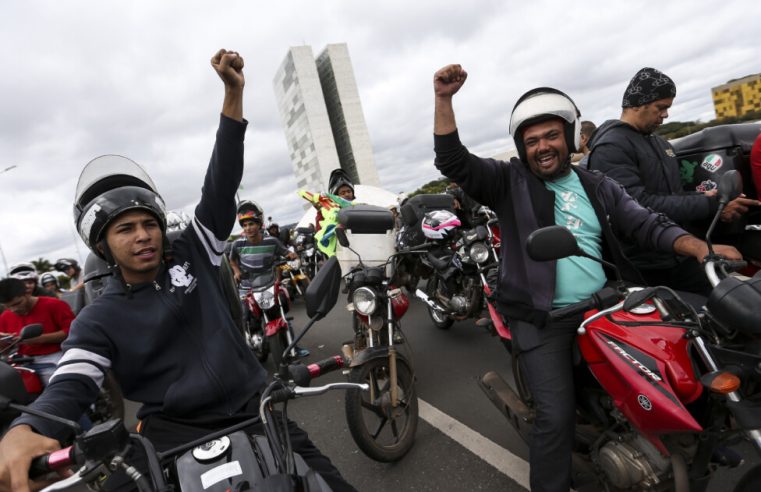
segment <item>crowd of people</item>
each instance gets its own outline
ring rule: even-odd
[[[38,339],[27,340],[24,350],[44,364],[49,385],[34,407],[75,421],[94,399],[106,371],[112,370],[126,397],[140,403],[141,432],[163,451],[258,412],[259,399],[268,375],[246,347],[232,319],[218,280],[218,269],[236,219],[244,234],[227,248],[234,278],[243,289],[259,276],[270,274],[275,257],[295,258],[282,242],[279,225],[271,222],[264,232],[264,211],[255,201],[235,201],[243,170],[243,146],[247,122],[243,117],[243,58],[234,51],[219,50],[210,62],[226,87],[216,141],[194,217],[170,244],[166,236],[167,216],[163,200],[146,171],[126,157],[107,155],[88,162],[79,179],[76,196],[77,230],[91,252],[105,262],[114,274],[100,297],[75,317],[66,304],[54,298],[60,293],[59,277],[45,272],[39,279],[33,265],[18,265],[0,285],[0,301],[6,310],[0,317],[0,332],[17,333],[23,325],[40,321],[46,329]],[[461,211],[488,205],[498,217],[504,245],[495,301],[514,334],[515,350],[537,407],[530,448],[531,488],[536,491],[567,491],[571,485],[571,455],[575,414],[571,348],[580,317],[552,321],[547,312],[588,298],[610,280],[600,264],[578,256],[553,262],[535,262],[525,253],[525,237],[540,227],[556,224],[569,228],[585,252],[615,263],[626,280],[639,284],[664,284],[705,295],[710,290],[698,266],[709,251],[696,226],[718,209],[716,191],[692,192],[682,190],[673,146],[653,132],[665,119],[676,95],[676,85],[667,75],[650,67],[637,71],[624,91],[621,116],[598,126],[582,120],[580,110],[568,95],[554,88],[538,87],[519,97],[510,116],[509,130],[519,154],[507,163],[471,154],[460,140],[452,101],[469,76],[460,65],[447,65],[433,75],[435,166],[454,183],[450,190]],[[57,449],[69,434],[63,426],[31,415],[22,415],[0,442],[0,489],[25,491],[36,485],[26,474],[32,457]],[[328,191],[301,193],[318,211],[314,238],[325,255],[335,254],[336,212],[354,200],[354,183],[339,169],[331,175]],[[294,450],[336,490],[354,490],[294,422],[288,423]],[[730,224],[761,205],[757,199],[742,196],[729,203],[720,219]],[[75,261],[60,260],[55,267],[71,279],[71,289],[82,288],[82,271]],[[733,245],[714,245],[716,251],[730,259],[743,258]]]

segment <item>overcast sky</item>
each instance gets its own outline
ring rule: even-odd
[[[515,100],[530,87],[555,86],[574,98],[585,119],[601,122],[619,116],[622,92],[632,75],[643,66],[656,67],[671,76],[678,86],[670,121],[714,118],[709,88],[761,70],[760,2],[755,0],[712,2],[680,1],[443,1],[415,0],[373,2],[320,0],[265,2],[243,1],[4,1],[0,6],[0,47],[3,69],[0,78],[0,169],[18,166],[0,175],[0,244],[9,265],[42,257],[85,257],[86,250],[75,234],[71,210],[75,184],[82,166],[105,152],[126,155],[144,166],[155,180],[170,208],[191,211],[199,196],[202,179],[211,150],[222,99],[222,84],[209,65],[209,58],[219,48],[238,50],[246,59],[245,115],[248,121],[242,197],[257,200],[280,224],[295,220],[302,213],[272,86],[272,78],[290,46],[310,44],[316,56],[327,43],[347,42],[382,184],[392,192],[410,191],[439,175],[432,166],[432,73],[447,63],[461,63],[470,75],[454,102],[462,140],[473,151],[489,156],[512,148],[506,123]]]

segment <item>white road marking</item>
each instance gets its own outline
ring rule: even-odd
[[[500,446],[489,439],[439,410],[423,400],[418,398],[419,416],[428,423],[458,443],[525,488],[529,490],[529,463]]]

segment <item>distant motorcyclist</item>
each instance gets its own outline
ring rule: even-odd
[[[232,243],[230,254],[230,262],[236,282],[241,286],[241,294],[245,294],[246,290],[257,283],[259,277],[272,275],[273,264],[277,258],[297,259],[298,257],[295,253],[288,250],[277,238],[270,235],[265,235],[262,229],[263,221],[263,211],[259,205],[249,200],[244,200],[238,204],[237,211],[238,224],[243,228],[243,236]],[[296,347],[297,355],[304,358],[311,353],[306,349],[301,347]]]
[[[62,258],[57,260],[54,266],[56,270],[67,275],[70,279],[69,289],[73,291],[84,287],[84,276],[81,268],[76,260],[68,258]]]
[[[315,241],[318,249],[328,257],[335,256],[336,242],[335,229],[337,225],[337,215],[341,208],[351,205],[355,199],[354,184],[346,172],[339,168],[331,172],[327,194],[315,193],[299,190],[298,195],[310,202],[317,211],[315,219]]]
[[[31,263],[21,263],[11,267],[9,271],[9,276],[21,280],[25,285],[27,293],[36,297],[57,297],[54,293],[47,290],[39,285],[39,276],[34,265]]]
[[[42,325],[43,329],[42,335],[35,338],[25,340],[18,351],[22,355],[33,356],[35,360],[26,367],[37,371],[41,377],[43,384],[47,384],[55,369],[58,362],[62,356],[61,344],[68,334],[75,315],[67,303],[55,298],[34,296],[27,291],[22,281],[15,278],[7,278],[0,281],[0,301],[6,309],[0,316],[0,333],[18,336],[23,328],[28,325],[38,323]]]
[[[57,276],[51,272],[46,272],[40,276],[39,281],[40,285],[46,290],[54,294],[56,297],[60,298],[61,292],[60,283]]]

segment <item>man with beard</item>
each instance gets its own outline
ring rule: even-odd
[[[701,259],[709,252],[706,243],[690,235],[663,215],[643,208],[610,178],[570,165],[570,153],[578,149],[580,113],[571,99],[559,90],[545,87],[530,90],[518,100],[511,115],[510,129],[520,156],[507,162],[481,158],[470,153],[460,141],[451,99],[466,81],[467,74],[460,65],[449,65],[434,73],[435,112],[434,135],[437,168],[446,176],[459,184],[468,195],[496,212],[503,235],[501,270],[497,292],[497,309],[508,319],[514,339],[514,356],[518,357],[533,399],[536,415],[530,443],[530,481],[532,491],[567,491],[571,485],[571,461],[575,424],[574,384],[572,366],[572,348],[575,332],[581,320],[580,316],[557,320],[548,319],[549,311],[588,299],[608,281],[600,263],[581,257],[569,257],[557,261],[539,262],[532,260],[525,252],[525,239],[536,229],[557,224],[571,230],[583,250],[598,258],[604,257],[617,265],[626,280],[642,281],[621,250],[617,236],[633,237],[644,248],[679,253]],[[739,253],[732,247],[716,246],[717,251],[733,259],[739,258]]]

